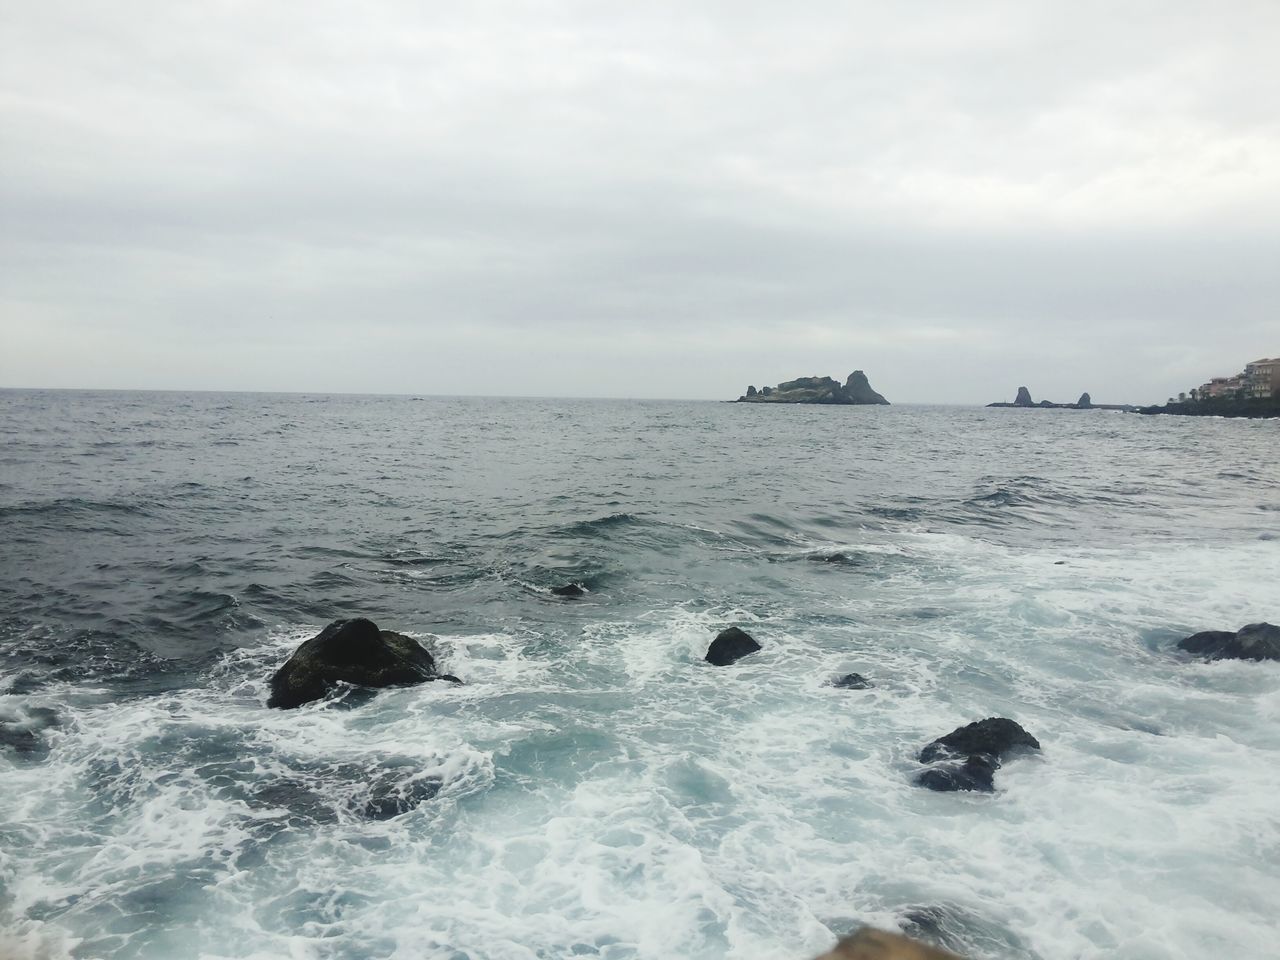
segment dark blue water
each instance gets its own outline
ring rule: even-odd
[[[913,930],[911,916],[940,918],[932,934],[974,957],[1267,956],[1280,877],[1280,670],[1269,664],[1188,664],[1170,649],[1187,632],[1280,617],[1280,424],[1092,412],[441,398],[0,391],[0,900],[0,944],[19,957],[808,957],[860,922]],[[329,621],[358,614],[420,638],[467,685],[345,694],[293,713],[265,710],[265,679],[295,645]],[[918,747],[959,724],[995,713],[1017,718],[1043,742],[1043,756],[1005,767],[995,796],[934,795],[911,785]],[[765,649],[727,670],[700,662],[711,636],[730,623],[750,629]],[[874,680],[870,691],[837,691],[823,683],[853,669]],[[578,602],[549,593],[572,581],[589,590]]]

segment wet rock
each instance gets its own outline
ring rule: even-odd
[[[1034,402],[1026,386],[1019,386],[1016,397],[1014,401],[1014,406],[1025,407],[1029,407],[1034,406]]]
[[[439,777],[420,777],[402,781],[386,778],[375,781],[366,800],[358,811],[363,818],[373,820],[387,820],[411,811],[422,803],[435,797],[443,786]]]
[[[1039,960],[1039,956],[1013,931],[997,923],[976,914],[958,904],[939,903],[909,907],[901,916],[902,930],[909,936],[951,951],[960,956],[996,956],[1012,960]]]
[[[711,644],[704,658],[708,663],[719,666],[728,665],[761,649],[760,645],[747,633],[736,627],[731,627],[718,634]]]
[[[918,758],[921,763],[934,765],[917,776],[916,784],[938,791],[994,791],[994,773],[1009,756],[1030,749],[1040,749],[1039,741],[1014,721],[1007,718],[988,718],[969,724],[933,741],[922,749]]]
[[[587,592],[583,586],[577,583],[571,583],[560,586],[551,588],[551,593],[557,596],[569,598],[579,598],[585,595]]]
[[[1077,409],[1092,409],[1093,407],[1090,394],[1087,392],[1083,392],[1076,404]]]
[[[857,673],[850,673],[830,681],[830,686],[842,689],[851,689],[856,690],[869,688],[873,686],[871,682]]]
[[[1222,631],[1204,631],[1185,638],[1178,643],[1178,648],[1209,660],[1238,659],[1258,661],[1267,660],[1280,660],[1280,627],[1265,622],[1246,625],[1236,632]]]
[[[994,774],[1000,765],[998,761],[986,755],[973,755],[961,763],[938,763],[923,771],[916,779],[917,784],[939,792],[966,791],[994,792]]]
[[[1021,748],[1040,749],[1039,741],[1013,720],[1006,718],[987,718],[961,727],[942,737],[936,739],[922,749],[919,756],[920,763],[930,763],[936,760],[977,755],[986,755],[998,760],[1003,760],[1011,753]]]
[[[373,622],[363,618],[334,621],[319,634],[300,645],[290,658],[271,678],[268,707],[289,709],[321,698],[340,682],[369,687],[404,686],[446,677],[437,676],[433,657],[412,638],[390,631],[379,630]]]

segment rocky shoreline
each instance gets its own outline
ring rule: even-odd
[[[1184,416],[1208,416],[1212,417],[1260,419],[1265,418],[1280,418],[1280,397],[1262,398],[1214,398],[1196,401],[1176,402],[1137,408],[1136,412],[1148,415],[1164,414]]]

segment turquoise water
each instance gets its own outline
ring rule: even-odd
[[[19,957],[242,958],[809,958],[862,922],[930,936],[974,958],[1271,956],[1280,873],[1280,666],[1185,661],[1173,647],[1188,632],[1280,618],[1280,428],[1277,423],[1143,417],[1098,412],[917,408],[805,408],[696,403],[20,392],[0,392],[0,670],[0,953]],[[295,712],[266,711],[266,679],[296,645],[333,619],[358,614],[419,638],[464,685],[342,693]],[[935,794],[912,785],[919,747],[965,722],[994,714],[1018,719],[1044,748],[999,770],[995,795]],[[700,660],[715,632],[735,623],[762,642],[762,652],[723,669]],[[856,692],[826,682],[854,670],[876,685]],[[549,594],[571,580],[589,588],[580,602]]]

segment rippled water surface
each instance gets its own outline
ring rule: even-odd
[[[1271,958],[1280,932],[1280,664],[1189,662],[1173,648],[1187,632],[1280,618],[1280,422],[1134,416],[1104,412],[382,397],[0,391],[0,956],[66,958],[771,958],[805,960],[862,922],[917,933],[975,958]],[[358,615],[419,638],[464,685],[339,693],[294,712],[266,710],[266,680],[296,644],[333,619]],[[960,724],[993,714],[1017,718],[1044,748],[999,770],[995,795],[935,794],[912,785],[919,747]],[[701,661],[714,633],[736,623],[762,642],[762,652],[723,669]],[[867,690],[833,689],[827,681],[854,670],[875,683]],[[581,601],[549,593],[570,581],[589,589]]]

